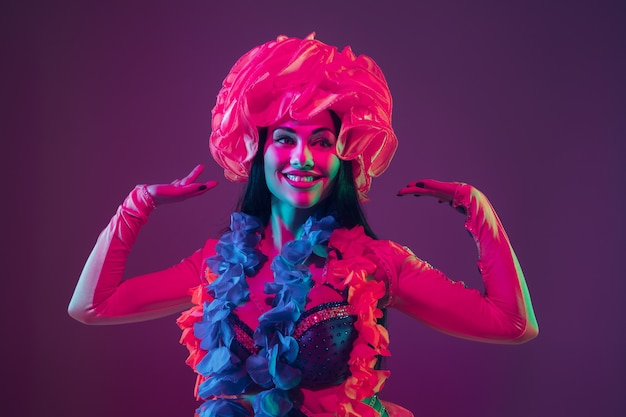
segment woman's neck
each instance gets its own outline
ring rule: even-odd
[[[279,251],[285,243],[299,237],[302,226],[310,216],[315,213],[315,208],[301,209],[290,206],[278,201],[272,200],[272,208],[270,216],[270,224],[272,229],[273,243],[275,249]]]

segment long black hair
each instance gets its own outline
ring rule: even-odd
[[[369,225],[358,199],[355,185],[351,160],[341,160],[337,179],[331,191],[330,195],[319,204],[316,213],[317,218],[332,214],[343,227],[352,228],[358,225],[363,226],[365,233],[376,240],[376,236]],[[267,186],[264,169],[264,150],[268,134],[268,128],[264,127],[259,130],[259,142],[258,149],[252,162],[246,187],[238,203],[238,211],[258,217],[264,225],[268,224],[271,213],[271,194]],[[336,134],[340,132],[341,121],[338,115],[329,109],[334,125]]]

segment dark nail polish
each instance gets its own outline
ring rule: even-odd
[[[201,190],[205,190],[207,187],[206,185],[202,185],[197,189]]]
[[[417,187],[421,188],[425,188],[425,184],[422,182],[418,182],[414,185]]]

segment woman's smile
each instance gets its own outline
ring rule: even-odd
[[[316,175],[309,173],[298,173],[289,172],[285,173],[282,173],[288,183],[297,188],[309,188],[319,183],[322,177],[321,175]]]

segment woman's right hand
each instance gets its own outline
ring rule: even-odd
[[[169,184],[142,185],[135,187],[120,206],[108,225],[101,233],[83,269],[68,308],[69,314],[77,320],[87,324],[111,324],[136,322],[165,316],[191,307],[189,289],[200,284],[200,275],[199,267],[207,256],[200,251],[169,269],[124,279],[124,272],[128,256],[141,228],[147,221],[153,206],[160,204],[180,201],[197,196],[216,186],[218,182],[212,181],[204,183],[195,182],[203,170],[203,165],[198,165],[188,175]]]
[[[183,200],[200,195],[217,185],[217,181],[210,181],[203,183],[195,182],[204,169],[203,165],[199,164],[184,178],[175,180],[169,184],[160,184],[146,185],[145,189],[153,199],[155,206],[167,203],[184,201]]]

